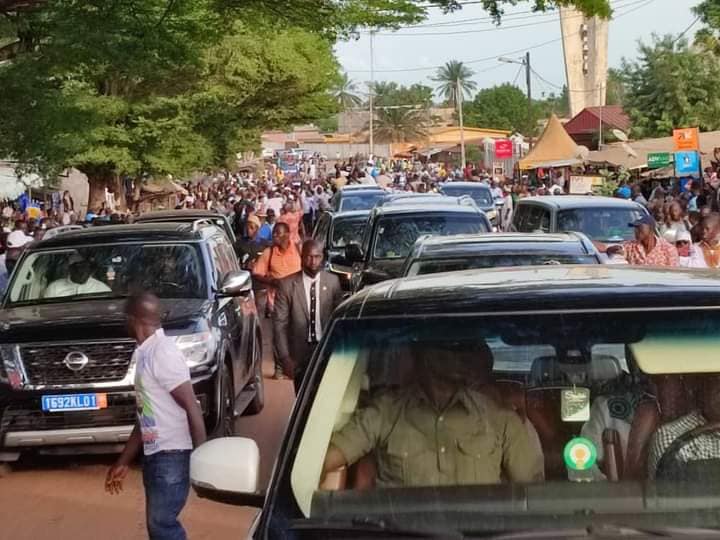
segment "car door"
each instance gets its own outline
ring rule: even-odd
[[[221,333],[226,351],[230,358],[232,363],[234,389],[236,398],[244,387],[251,374],[252,363],[253,331],[256,314],[253,295],[242,296],[216,299],[214,318],[214,323]],[[209,239],[210,250],[217,272],[218,288],[227,274],[231,272],[240,270],[239,262],[227,238],[222,235],[215,235]]]
[[[522,204],[521,202],[518,206],[513,216],[512,225],[512,230],[516,232],[529,232],[525,227],[525,222],[526,224],[528,214],[532,208],[532,206],[528,204]]]

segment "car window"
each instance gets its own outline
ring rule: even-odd
[[[384,199],[385,195],[384,191],[366,190],[368,191],[363,191],[344,193],[341,200],[339,210],[345,211],[366,210],[372,209],[377,203]]]
[[[344,219],[337,219],[333,226],[331,244],[333,248],[339,248],[344,247],[351,243],[361,243],[367,220],[365,217],[360,218]]]
[[[485,221],[481,216],[455,215],[399,215],[379,218],[374,245],[374,258],[379,259],[397,259],[406,257],[419,236],[427,234],[441,236],[489,232]]]
[[[565,209],[557,213],[558,230],[563,232],[570,231],[581,232],[587,235],[590,239],[603,242],[619,242],[631,240],[634,234],[634,229],[628,225],[643,216],[644,212],[639,208],[596,208]]]
[[[326,214],[322,214],[317,223],[313,236],[314,239],[320,242],[324,245],[327,243],[328,238],[328,231],[330,226],[331,220],[330,215]]]
[[[148,290],[163,298],[200,298],[205,296],[204,266],[197,246],[190,244],[111,244],[107,245],[95,245],[49,251],[39,251],[30,253],[21,260],[9,289],[8,300],[10,305],[43,303],[80,300],[87,298],[116,298],[126,296],[135,290]]]
[[[513,226],[517,232],[531,232],[526,226],[527,217],[532,208],[532,205],[524,205],[520,204],[517,208],[513,216]]]
[[[492,194],[489,188],[480,185],[476,186],[463,186],[443,185],[442,190],[443,194],[450,196],[457,197],[464,195],[469,195],[479,207],[486,207],[494,205]]]
[[[480,268],[488,268],[545,265],[574,264],[598,264],[598,259],[591,255],[569,255],[565,253],[542,253],[538,254],[528,253],[499,253],[472,257],[422,260],[413,262],[408,271],[408,276],[420,275]]]
[[[300,440],[290,454],[290,483],[295,500],[305,515],[323,520],[348,513],[369,517],[386,511],[374,493],[390,488],[406,488],[398,502],[409,513],[432,486],[434,506],[423,505],[424,511],[443,513],[470,492],[451,489],[458,486],[533,484],[538,486],[577,483],[577,492],[597,493],[592,484],[623,481],[623,475],[645,481],[674,479],[682,460],[720,459],[720,451],[678,453],[675,458],[662,460],[672,440],[649,445],[650,435],[630,435],[634,416],[660,410],[673,420],[697,413],[699,407],[716,407],[698,400],[702,387],[691,373],[684,375],[673,358],[681,351],[698,362],[712,362],[712,348],[720,346],[720,311],[693,311],[678,318],[676,311],[598,311],[588,312],[571,311],[552,314],[413,316],[337,320],[319,357],[308,411],[297,427]],[[498,491],[472,491],[472,502],[482,520],[497,505]],[[619,472],[616,458],[639,445],[648,445],[647,460]],[[330,505],[320,504],[336,490],[355,490],[351,497],[336,497]],[[333,463],[351,464],[350,474],[340,474]],[[688,498],[686,509],[702,503]],[[551,516],[558,509],[537,509]],[[699,460],[698,467],[713,465]]]
[[[219,286],[221,281],[228,273],[237,269],[237,261],[233,252],[228,246],[224,238],[214,237],[209,240],[210,249],[216,272],[217,284]]]

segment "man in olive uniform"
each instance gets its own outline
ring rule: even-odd
[[[544,475],[542,463],[529,439],[527,429],[514,411],[503,408],[492,399],[472,388],[479,373],[477,351],[474,363],[466,351],[450,351],[441,344],[424,344],[413,347],[419,380],[405,389],[389,391],[375,397],[367,407],[357,410],[347,424],[332,436],[322,471],[326,473],[354,463],[367,454],[373,453],[377,462],[377,485],[381,487],[457,485],[499,483],[502,478],[514,483],[529,483],[542,480]]]

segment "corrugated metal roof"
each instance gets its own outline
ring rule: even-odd
[[[599,128],[601,116],[604,128],[613,128],[625,131],[629,129],[631,125],[630,119],[620,106],[614,106],[594,107],[589,107],[584,109],[568,122],[564,124],[566,131],[571,135],[575,135],[596,132]]]

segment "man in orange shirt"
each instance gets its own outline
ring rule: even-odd
[[[267,318],[271,317],[273,312],[275,295],[279,281],[283,278],[301,271],[301,259],[297,246],[290,239],[290,230],[287,223],[278,222],[273,229],[273,243],[270,247],[266,248],[257,260],[253,268],[253,277],[255,281],[266,286],[267,290],[265,312]],[[276,364],[275,378],[290,378],[293,374],[284,372],[283,366],[279,365],[277,354],[275,354]]]
[[[285,223],[289,227],[290,235],[290,241],[297,246],[299,246],[301,242],[301,237],[304,236],[303,223],[304,212],[302,203],[298,202],[297,206],[291,202],[287,202],[283,207],[281,216],[278,219],[278,223]]]

